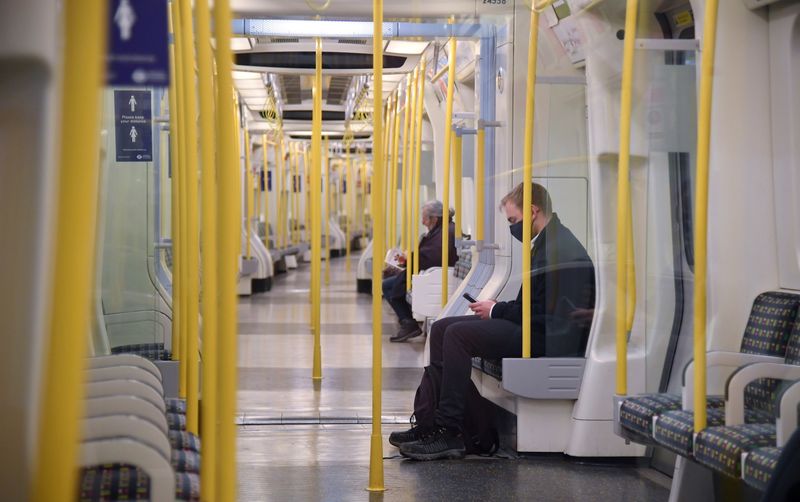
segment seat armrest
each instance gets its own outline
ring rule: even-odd
[[[120,395],[116,396],[106,396],[90,398],[85,401],[85,413],[87,418],[111,415],[133,415],[147,420],[155,425],[166,435],[169,430],[168,423],[164,414],[154,405],[148,401],[136,396],[127,396]]]
[[[163,396],[150,386],[136,380],[106,380],[97,382],[87,382],[86,398],[122,395],[137,396],[148,401],[157,407],[162,413],[166,414],[166,405]]]
[[[119,463],[133,465],[143,470],[150,479],[150,499],[154,502],[175,501],[175,475],[169,460],[165,459],[153,448],[134,439],[124,437],[118,438],[95,440],[84,442],[81,446],[81,453],[80,462],[82,467],[88,467],[106,464]]]
[[[151,387],[163,396],[163,386],[161,380],[143,368],[136,366],[129,366],[113,366],[98,368],[91,368],[86,370],[86,377],[87,381],[94,382],[109,380],[117,380],[122,379],[139,381]]]
[[[725,420],[726,426],[744,424],[744,390],[748,384],[759,378],[770,378],[782,380],[800,380],[800,366],[774,363],[753,363],[740,368],[733,373],[729,379],[726,386]]]
[[[783,390],[778,399],[779,403],[777,421],[777,446],[783,447],[797,428],[798,426],[798,408],[800,405],[800,380]]]
[[[707,367],[740,367],[749,364],[762,362],[783,363],[785,360],[781,357],[736,352],[718,351],[713,351],[706,354],[706,361]],[[694,410],[694,375],[695,369],[694,358],[684,366],[682,389],[682,408],[685,410]]]
[[[88,358],[88,362],[87,369],[103,368],[107,367],[126,366],[136,366],[145,369],[156,377],[161,379],[161,375],[156,365],[151,361],[141,356],[133,354],[115,354],[113,355],[105,355]]]
[[[170,461],[171,457],[171,446],[167,435],[154,424],[145,419],[132,415],[115,414],[111,415],[84,418],[81,423],[82,432],[81,441],[88,441],[122,437],[133,438],[155,449],[165,460]]]

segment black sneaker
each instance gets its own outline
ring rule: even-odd
[[[459,459],[464,457],[466,452],[465,444],[462,435],[459,433],[442,427],[437,429],[432,433],[417,441],[409,443],[401,444],[399,448],[401,454],[406,457],[416,460]]]
[[[422,332],[417,322],[413,319],[409,319],[401,321],[401,328],[394,336],[390,337],[390,342],[403,342],[407,340],[421,335]]]
[[[388,442],[394,446],[399,447],[403,444],[418,441],[420,440],[432,432],[429,425],[428,427],[413,425],[408,431],[396,431],[389,434]]]

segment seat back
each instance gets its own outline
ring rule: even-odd
[[[759,295],[754,301],[741,344],[740,351],[744,353],[767,355],[781,357],[785,356],[787,344],[795,321],[800,303],[800,295],[775,291],[769,291]]]
[[[798,320],[798,306],[800,302],[800,295],[778,292],[767,292],[760,295],[755,299],[744,335],[741,348],[741,352],[785,357],[787,363],[800,364],[800,324]],[[746,386],[744,400],[747,409],[764,411],[774,416],[776,412],[776,403],[780,388],[780,380],[761,378]],[[788,353],[791,346],[792,356]]]

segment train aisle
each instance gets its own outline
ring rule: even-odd
[[[311,379],[313,338],[310,332],[308,290],[311,269],[306,263],[297,270],[276,276],[272,291],[239,300],[239,501],[335,501],[376,500],[399,501],[460,499],[465,500],[668,500],[668,479],[649,469],[603,465],[582,465],[554,456],[513,459],[506,455],[489,458],[470,456],[461,461],[418,463],[402,459],[395,448],[384,441],[386,493],[367,493],[371,404],[371,296],[356,293],[355,272],[346,273],[344,257],[332,261],[330,286],[322,287],[322,345],[323,379],[318,390]],[[398,329],[388,306],[384,308],[383,430],[385,439],[392,430],[408,429],[408,417],[420,376],[424,337],[396,345],[387,339]],[[359,257],[351,256],[353,272]]]

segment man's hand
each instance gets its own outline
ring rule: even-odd
[[[470,304],[469,307],[472,311],[482,319],[490,319],[490,313],[492,308],[497,302],[493,300],[483,300]]]

